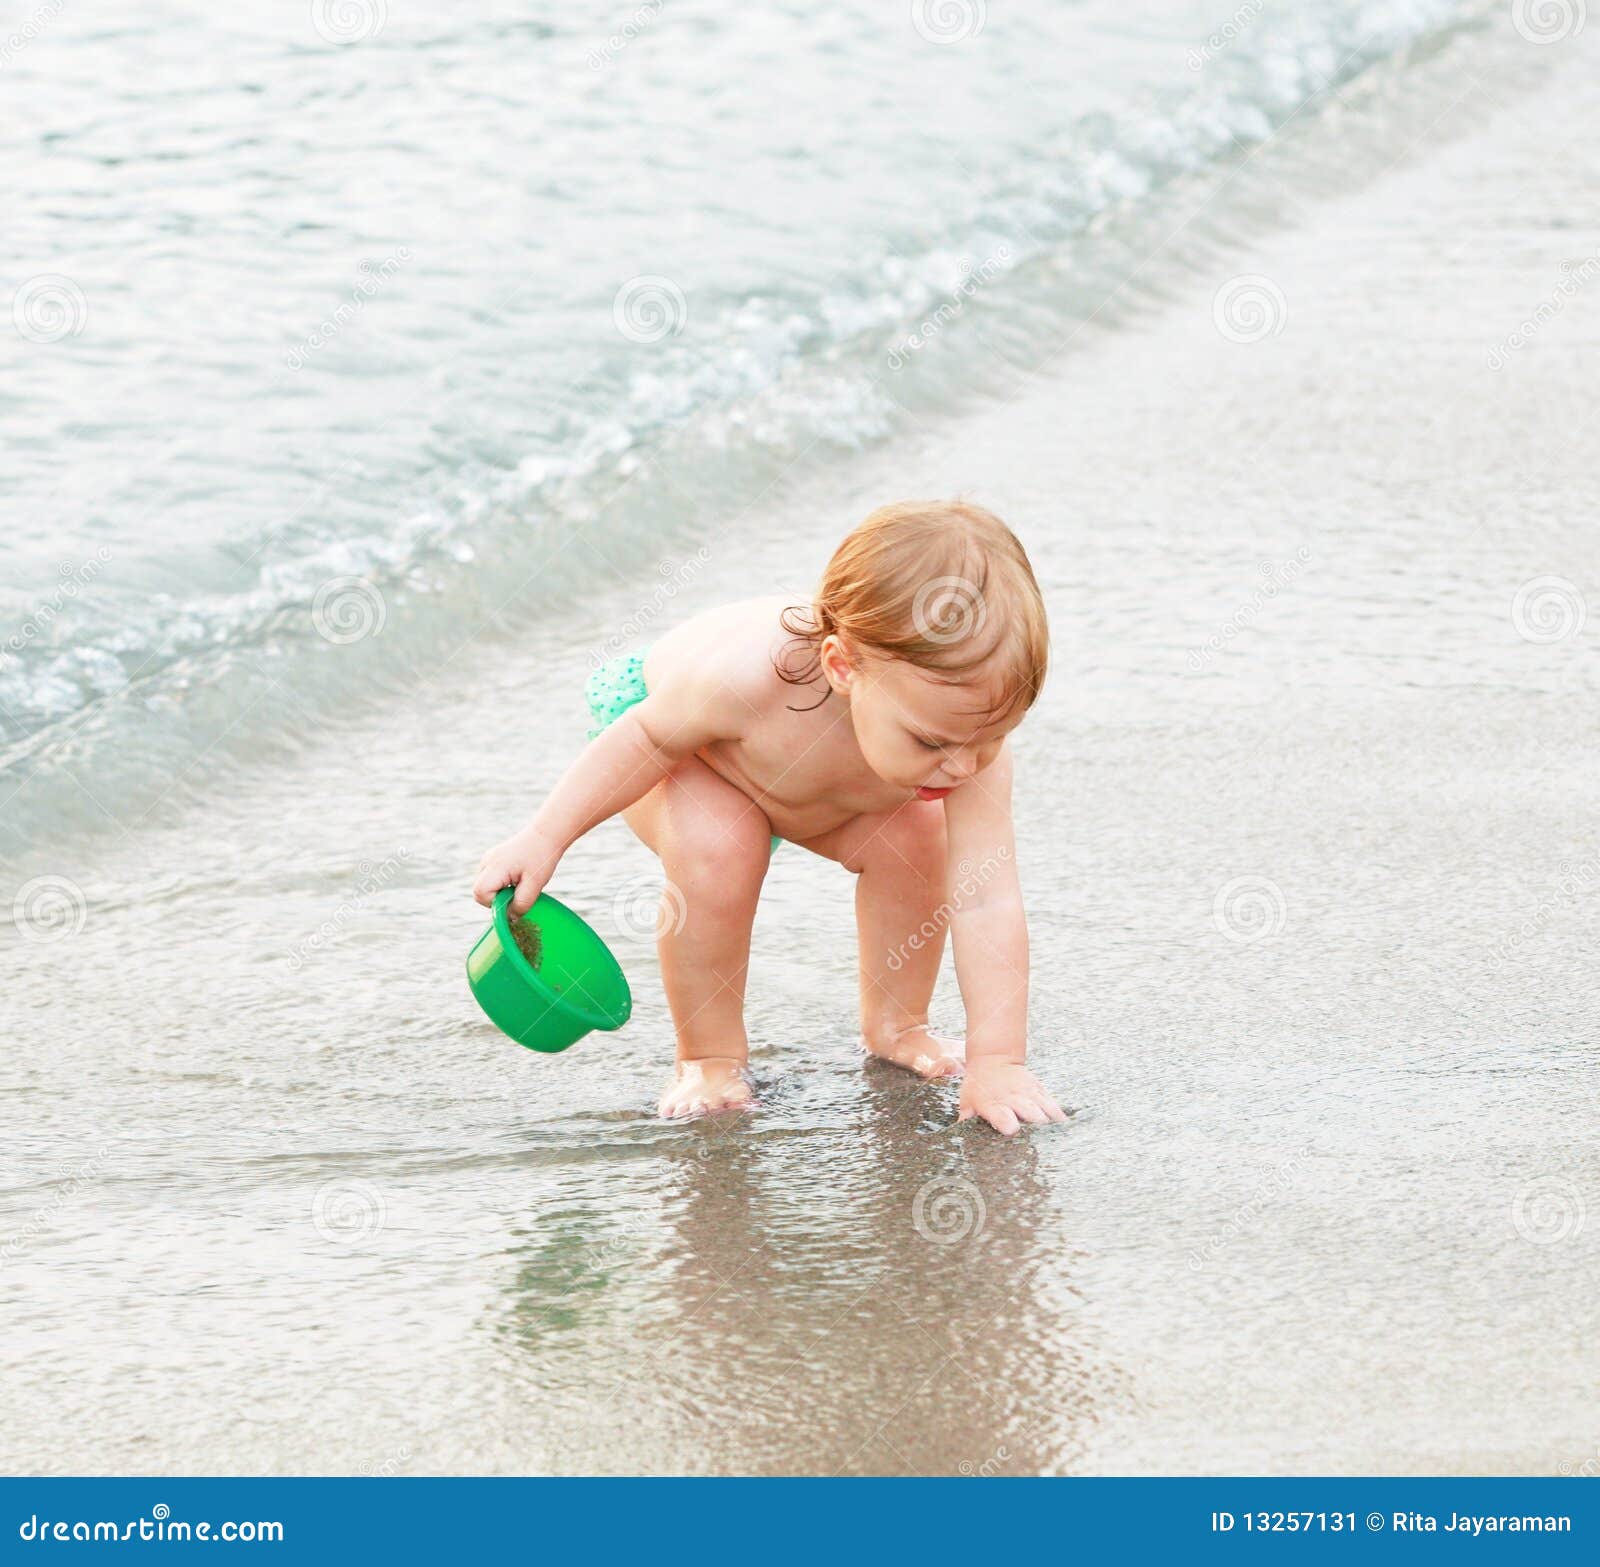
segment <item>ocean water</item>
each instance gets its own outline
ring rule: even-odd
[[[390,3],[217,12],[74,6],[42,18],[0,74],[27,146],[0,164],[12,313],[0,399],[8,460],[1,668],[0,955],[1,1462],[15,1472],[1593,1472],[1600,1183],[1596,1151],[1595,655],[1590,270],[1600,169],[1571,131],[1600,110],[1596,33],[1531,39],[1505,7],[1425,5],[887,8],[876,14],[673,5],[597,21],[481,4],[423,18]],[[748,1116],[664,1125],[650,1111],[672,1049],[651,943],[658,869],[619,823],[575,845],[552,885],[615,944],[637,999],[629,1027],[548,1060],[515,1049],[474,1011],[461,965],[484,920],[468,891],[479,852],[525,817],[581,742],[591,661],[754,585],[805,590],[843,530],[884,498],[969,490],[1023,532],[1053,613],[1055,670],[1019,737],[1018,834],[1035,958],[1031,1058],[1072,1121],[1010,1142],[954,1121],[954,1093],[858,1058],[849,878],[799,850],[776,857],[758,916],[748,1007],[761,1105]],[[960,1031],[948,975],[934,1019]]]
[[[1237,158],[1334,89],[1473,18],[1453,0],[1251,8],[1236,22],[1201,4],[984,7],[976,2],[855,9],[687,3],[593,16],[569,7],[476,3],[425,14],[373,0],[304,0],[243,9],[157,4],[140,12],[94,2],[41,10],[8,53],[3,84],[16,139],[0,179],[8,218],[0,247],[13,321],[0,339],[8,498],[0,555],[0,852],[17,853],[139,815],[244,757],[292,749],[296,732],[453,655],[465,638],[528,624],[672,550],[689,553],[711,518],[996,382],[1041,331],[1103,305],[1116,259],[1094,254],[1093,226],[1183,177]],[[988,295],[1006,301],[981,334],[947,330],[951,309]]]

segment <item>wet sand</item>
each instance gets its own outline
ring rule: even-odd
[[[61,869],[85,887],[90,918],[74,940],[3,948],[7,1151],[3,1461],[13,1472],[1570,1473],[1597,1458],[1595,1290],[1600,1281],[1594,756],[1600,738],[1594,376],[1600,169],[1581,131],[1600,107],[1600,33],[1540,49],[1501,26],[1409,68],[1391,103],[1352,98],[1172,213],[1102,320],[1056,347],[1009,338],[1000,304],[971,323],[1031,375],[1006,397],[734,518],[695,495],[704,533],[663,545],[670,569],[628,577],[537,630],[479,637],[397,697],[163,819],[103,837]],[[1035,950],[1033,1062],[1074,1118],[1011,1143],[954,1120],[954,1093],[860,1061],[853,1048],[853,928],[844,873],[788,848],[768,876],[749,988],[762,1107],[747,1118],[664,1126],[648,1112],[672,1048],[644,921],[654,862],[617,822],[575,847],[552,886],[614,939],[637,995],[633,1023],[551,1060],[515,1050],[474,1013],[459,970],[482,919],[467,890],[479,851],[524,815],[581,739],[589,650],[756,585],[805,587],[842,530],[882,498],[961,489],[1024,533],[1054,615],[1055,673],[1019,739],[1019,842]],[[1565,280],[1583,277],[1570,301],[1506,347]],[[949,975],[935,1018],[960,1025]],[[1285,173],[1326,170],[1314,197]]]

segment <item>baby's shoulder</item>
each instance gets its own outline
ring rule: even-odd
[[[794,639],[781,623],[785,608],[806,608],[810,598],[800,594],[787,596],[770,595],[716,606],[694,615],[663,635],[650,649],[645,666],[646,681],[653,691],[662,682],[692,686],[761,711],[788,689],[778,675],[777,661],[785,644]]]

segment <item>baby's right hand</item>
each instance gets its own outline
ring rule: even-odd
[[[533,828],[527,828],[483,854],[473,891],[476,902],[492,908],[497,892],[513,883],[516,889],[510,903],[509,912],[514,917],[527,912],[552,875],[560,856]]]

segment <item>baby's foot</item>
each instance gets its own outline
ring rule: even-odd
[[[727,1058],[702,1058],[695,1060],[678,1060],[660,1099],[657,1112],[664,1118],[672,1118],[738,1107],[749,1103],[754,1097],[743,1059]]]
[[[912,1025],[898,1030],[884,1029],[863,1033],[862,1046],[868,1053],[914,1072],[927,1080],[959,1076],[965,1068],[958,1042],[933,1035],[925,1025]]]

